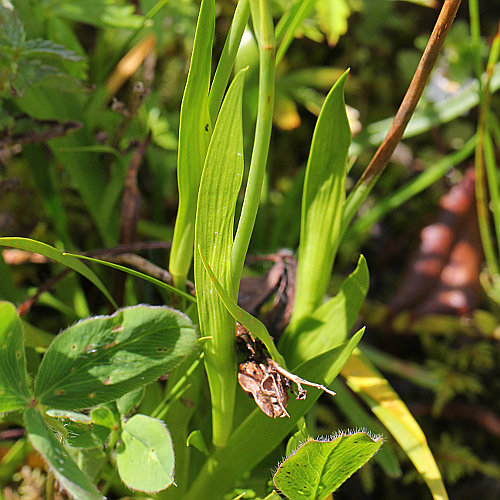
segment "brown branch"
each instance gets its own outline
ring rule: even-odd
[[[386,167],[407,126],[420,99],[456,14],[462,0],[445,0],[442,8],[413,78],[398,110],[389,131],[347,199],[342,224],[342,233],[344,233],[349,223],[359,207],[364,201]]]
[[[443,45],[461,2],[461,0],[445,0],[439,16],[410,85],[390,128],[385,138],[358,182],[358,184],[373,185],[385,168],[402,136],[420,99]]]
[[[70,268],[66,268],[48,280],[38,288],[34,295],[18,306],[17,311],[20,317],[21,316],[27,313],[43,293],[47,291],[53,287],[59,281],[68,274],[71,270]]]
[[[151,132],[149,132],[144,140],[139,144],[130,161],[125,180],[122,202],[121,212],[120,233],[120,243],[127,244],[133,243],[136,238],[137,225],[140,215],[141,196],[137,180],[138,172],[147,148],[151,140]],[[124,275],[120,272],[115,280],[113,294],[115,300],[119,305],[123,302],[125,279]]]
[[[158,266],[146,259],[133,253],[123,253],[109,258],[110,261],[121,264],[126,264],[132,266],[140,271],[168,284],[174,286],[172,275],[166,270]],[[189,293],[194,294],[194,283],[188,280],[186,283]]]
[[[140,192],[138,186],[137,179],[138,171],[146,150],[151,140],[151,133],[148,133],[147,137],[141,142],[132,156],[126,175],[122,203],[121,214],[120,237],[120,243],[129,244],[135,241],[137,224],[140,213]]]
[[[39,121],[35,121],[35,124],[49,127],[45,130],[41,130],[31,129],[25,132],[5,136],[0,141],[0,148],[4,148],[8,146],[23,145],[43,142],[67,135],[67,134],[78,130],[82,127],[82,123],[77,121],[71,120],[62,123],[56,120],[43,120]]]

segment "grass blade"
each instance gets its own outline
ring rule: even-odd
[[[214,125],[218,114],[234,63],[239,48],[243,33],[247,24],[250,12],[249,0],[239,0],[234,13],[232,23],[229,31],[227,35],[225,44],[221,55],[217,67],[210,90],[208,103],[210,116],[212,121],[212,125]]]
[[[54,247],[38,241],[26,238],[16,237],[4,237],[0,239],[0,246],[6,246],[40,254],[66,266],[81,274],[94,284],[108,299],[116,309],[118,307],[104,285],[94,272],[76,258],[65,254]]]
[[[200,248],[198,248],[203,265],[206,271],[209,275],[218,295],[226,308],[233,318],[247,328],[250,333],[257,339],[262,341],[273,359],[284,368],[286,368],[285,361],[276,348],[273,341],[264,324],[259,320],[240,307],[229,295],[224,289],[211,269]]]
[[[196,298],[189,294],[155,278],[130,268],[114,263],[95,258],[77,254],[65,253],[62,254],[81,259],[93,262],[112,268],[119,270],[135,277],[140,278],[168,291],[169,292],[174,293],[193,303],[196,303]]]
[[[180,288],[184,288],[193,255],[194,228],[199,185],[211,133],[211,124],[208,107],[208,99],[210,80],[212,48],[215,20],[214,0],[202,0],[196,31],[191,62],[181,107],[179,131],[178,158],[177,172],[178,176],[179,204],[170,257],[169,269],[173,277],[175,285]]]
[[[364,257],[360,256],[357,267],[350,276],[345,279],[338,294],[323,304],[309,316],[304,318],[296,324],[295,328],[288,328],[284,333],[280,342],[279,347],[292,369],[308,359],[316,356],[323,352],[339,345],[345,341],[356,319],[367,292],[369,284],[368,268]]]

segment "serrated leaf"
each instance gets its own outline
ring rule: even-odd
[[[347,71],[335,84],[326,98],[314,131],[306,172],[302,202],[301,225],[295,306],[291,321],[292,325],[317,309],[326,293],[338,244],[345,191],[346,163],[351,137],[344,101],[344,86],[348,75]]]
[[[129,392],[154,380],[177,365],[193,348],[197,340],[197,336],[191,321],[181,313],[168,307],[141,305],[122,309],[110,316],[100,316],[83,320],[64,331],[53,341],[42,360],[35,386],[35,396],[38,401],[54,408],[71,410],[92,407],[118,398]]]
[[[32,397],[30,393],[27,378],[26,365],[26,361],[23,344],[21,324],[16,309],[11,303],[5,302],[0,302],[0,413],[12,411],[24,408],[28,405]]]
[[[13,10],[0,5],[0,11],[1,43],[5,44],[8,46],[16,48],[21,47],[25,41],[25,33],[23,24]]]
[[[54,435],[47,427],[42,416],[37,408],[30,406],[24,414],[24,420],[29,439],[33,446],[40,454],[48,464],[62,488],[68,492],[70,496],[76,500],[101,500],[103,497],[95,486],[85,474],[81,471],[65,449],[59,442]]]
[[[9,77],[11,85],[15,90],[18,95],[23,96],[25,91],[30,87],[38,84],[46,78],[53,76],[57,73],[57,69],[52,66],[44,64],[41,60],[36,59],[34,60],[28,60],[24,61],[18,65],[16,65],[17,71]]]
[[[43,255],[70,268],[84,276],[96,286],[108,299],[116,308],[117,306],[104,285],[94,272],[79,260],[74,257],[66,255],[54,247],[38,241],[26,238],[16,237],[4,237],[0,239],[0,246],[5,246],[19,249]]]
[[[338,293],[315,310],[312,315],[304,318],[287,330],[283,335],[279,347],[292,369],[300,363],[336,346],[344,342],[355,322],[369,287],[369,278],[367,265],[364,257],[360,256],[356,269],[345,279]]]
[[[364,356],[361,351],[356,350],[342,370],[342,374],[350,388],[360,396],[369,406],[374,413],[390,432],[409,457],[426,483],[435,500],[447,500],[448,498],[440,473],[433,456],[428,446],[425,436],[420,427],[404,403],[394,391],[388,382],[371,364]]]
[[[175,460],[171,437],[165,425],[162,421],[143,415],[134,415],[125,425],[121,436],[123,444],[117,451],[117,462],[120,478],[129,488],[149,493],[154,493],[168,488],[173,482]]]
[[[281,463],[273,479],[275,487],[290,498],[302,498],[306,500],[322,500],[332,493],[347,479],[370,459],[383,443],[382,437],[371,438],[368,434],[361,432],[349,434],[342,433],[329,440],[316,440],[310,439],[299,447],[295,452]]]

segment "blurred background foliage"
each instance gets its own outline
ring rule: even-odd
[[[26,0],[0,0],[0,235],[31,237],[68,250],[90,251],[138,242],[171,240],[177,205],[176,172],[179,109],[187,73],[199,5],[196,1]],[[442,170],[431,185],[409,201],[383,211],[377,220],[369,217],[393,195],[449,155],[462,152],[477,130],[478,108],[473,104],[452,119],[439,114],[422,131],[404,140],[343,241],[331,286],[332,293],[363,252],[370,266],[371,286],[360,324],[366,324],[370,358],[384,374],[421,423],[454,500],[480,495],[486,500],[500,497],[500,354],[499,303],[481,290],[482,250],[477,240],[469,241],[468,252],[455,266],[456,272],[467,272],[474,289],[458,307],[431,308],[403,302],[397,288],[417,273],[414,256],[422,244],[420,232],[443,214],[443,197],[463,181],[466,169],[474,163],[472,150]],[[282,248],[297,248],[303,175],[314,125],[326,92],[347,67],[352,68],[345,92],[354,139],[349,183],[353,184],[369,161],[380,138],[380,121],[391,116],[399,106],[436,18],[439,1],[317,0],[277,69],[275,125],[268,173],[250,253],[273,253]],[[468,5],[464,1],[418,110],[433,117],[437,106],[450,111],[477,76],[477,64],[484,67],[498,24],[500,6],[485,1],[479,3],[482,36],[475,46],[471,41]],[[23,317],[46,335],[92,313],[108,313],[99,292],[70,273],[41,295]],[[63,268],[23,252],[4,250],[0,263],[0,298],[22,304]],[[403,473],[399,480],[389,479],[371,462],[336,494],[336,498],[421,499],[428,495],[416,473],[402,455]],[[236,67],[250,66],[245,93],[245,130],[251,132],[255,118],[258,54],[251,30],[244,35]],[[149,140],[135,178],[140,207],[136,219],[126,222],[121,199],[135,152]],[[147,284],[127,277],[121,303],[161,303],[169,299]],[[347,425],[342,415],[326,404],[309,417],[308,427],[324,434]],[[214,58],[220,54],[235,6],[232,1],[218,1]],[[168,260],[165,248],[152,246],[141,252],[151,263],[166,269]],[[99,268],[99,274],[118,297],[116,272]],[[500,109],[497,71],[490,103],[492,116]],[[271,2],[277,18],[291,5],[287,0]],[[16,478],[25,485],[39,480],[25,470]],[[0,462],[0,484],[8,489],[6,464]],[[440,274],[426,294],[432,295],[443,284]],[[262,274],[267,264],[256,264],[248,273]],[[247,148],[251,148],[251,133],[246,133]],[[462,222],[452,230],[458,235]]]

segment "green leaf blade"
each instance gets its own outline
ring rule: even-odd
[[[143,26],[144,22],[144,18],[134,13],[135,9],[133,5],[117,5],[116,0],[86,0],[86,2],[58,2],[51,7],[52,13],[67,19],[103,28],[107,27],[114,28],[121,28],[137,30]]]
[[[28,405],[31,399],[27,378],[26,361],[23,344],[21,324],[15,308],[13,305],[7,302],[0,302],[0,413],[22,409]]]
[[[344,101],[344,86],[348,75],[347,71],[335,84],[326,98],[315,128],[307,166],[302,205],[301,230],[297,276],[297,287],[294,313],[292,317],[292,323],[311,313],[319,306],[327,289],[338,243],[345,192],[346,163],[351,137]]]
[[[311,439],[304,443],[289,457],[280,465],[273,479],[275,487],[290,498],[303,498],[309,500],[320,500],[325,498],[334,491],[373,456],[384,442],[381,436],[374,438],[363,432],[356,433],[342,433],[329,440],[323,440],[319,441]]]
[[[233,230],[236,204],[241,185],[244,169],[242,123],[242,99],[245,71],[240,71],[235,77],[224,100],[216,123],[208,151],[200,184],[195,229],[195,243],[201,250],[213,272],[225,290],[229,290],[232,296],[231,281],[231,256],[233,244]],[[194,266],[201,334],[213,338],[205,344],[205,361],[213,403],[214,440],[223,444],[230,431],[236,383],[235,322],[214,290],[211,278],[205,270],[199,252],[196,252]]]
[[[81,321],[60,334],[52,343],[42,360],[35,386],[35,396],[38,401],[54,408],[72,410],[91,407],[114,400],[133,390],[154,380],[177,365],[194,348],[197,338],[195,330],[190,320],[179,312],[167,307],[141,305],[122,309],[111,316],[101,316]]]
[[[87,260],[96,263],[119,270],[132,276],[142,279],[151,283],[172,293],[174,293],[193,303],[196,303],[196,298],[189,294],[153,277],[122,265],[96,258],[75,254],[65,253],[63,254],[79,259]]]
[[[149,493],[155,493],[165,489],[174,483],[174,466],[175,462],[172,441],[168,430],[162,421],[143,415],[134,415],[125,425],[122,434],[123,446],[118,450],[117,459],[118,471],[122,480],[129,488]]]
[[[360,256],[356,269],[345,279],[339,291],[336,295],[316,309],[313,314],[304,318],[293,325],[283,334],[279,347],[292,369],[302,362],[330,349],[337,346],[345,341],[358,316],[359,311],[368,291],[369,283],[369,274],[365,258]]]
[[[208,100],[211,72],[212,48],[215,24],[215,11],[214,0],[202,0],[196,31],[191,62],[181,107],[179,130],[178,159],[177,172],[178,178],[179,204],[172,245],[169,269],[173,277],[175,286],[183,287],[190,267],[193,254],[194,230],[198,191],[206,154],[211,136],[211,123],[208,105]]]

